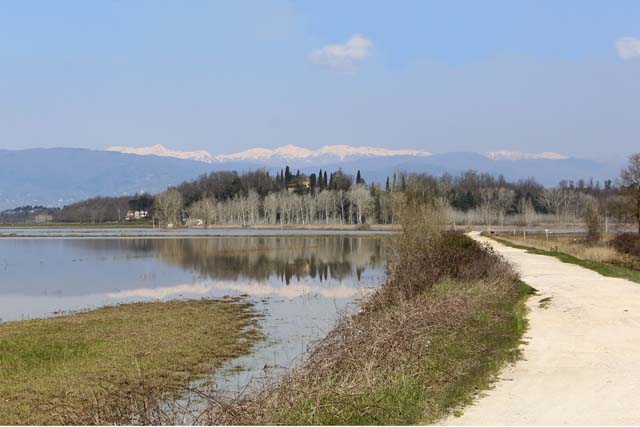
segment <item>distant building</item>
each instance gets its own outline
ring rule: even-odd
[[[128,211],[125,219],[128,221],[134,220],[138,220],[150,218],[150,215],[148,211],[142,210],[138,210],[140,211]]]
[[[298,191],[304,191],[309,190],[310,186],[310,182],[309,178],[293,178],[291,182],[287,185],[287,189],[290,193]]]

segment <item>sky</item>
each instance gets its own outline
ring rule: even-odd
[[[625,156],[640,148],[640,1],[515,1],[342,0],[124,1],[7,0],[0,2],[0,148],[71,147],[102,149],[112,145],[137,147],[158,144],[177,150],[206,150],[216,155],[258,147],[272,148],[288,144],[312,148],[335,144],[428,150],[432,152],[516,150],[530,152],[552,151],[577,157],[594,158]]]

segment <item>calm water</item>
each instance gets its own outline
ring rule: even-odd
[[[316,236],[281,235],[277,236],[254,236],[179,238],[167,238],[159,236],[139,238],[0,238],[0,319],[7,321],[49,316],[71,311],[95,308],[106,305],[136,301],[247,295],[265,316],[260,322],[267,338],[251,356],[230,362],[230,366],[242,365],[246,370],[223,377],[227,388],[243,387],[251,376],[257,376],[265,365],[285,368],[291,366],[309,344],[325,335],[340,313],[354,309],[353,302],[384,281],[385,248],[383,236],[332,235]]]
[[[80,237],[97,237],[106,238],[139,237],[160,238],[165,237],[180,238],[203,237],[246,236],[291,236],[358,235],[362,236],[371,234],[371,231],[348,230],[340,230],[270,229],[243,229],[239,228],[219,229],[163,229],[137,228],[63,227],[0,227],[0,237],[63,237],[67,238]],[[376,235],[388,234],[393,233],[388,231],[374,231]]]

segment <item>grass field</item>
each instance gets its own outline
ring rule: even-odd
[[[131,413],[144,414],[139,407],[154,404],[153,400],[174,397],[186,382],[211,373],[229,359],[248,353],[260,335],[255,326],[255,315],[251,305],[243,301],[230,299],[216,300],[198,300],[143,303],[116,306],[54,318],[4,323],[0,324],[0,424],[55,424],[128,423]]]

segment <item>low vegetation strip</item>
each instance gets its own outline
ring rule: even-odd
[[[409,424],[434,422],[471,401],[475,394],[489,385],[502,366],[518,357],[518,349],[526,323],[524,302],[531,289],[521,282],[512,267],[490,249],[459,233],[441,233],[426,219],[430,213],[420,210],[405,222],[405,231],[393,245],[395,254],[389,265],[387,282],[362,306],[358,315],[344,318],[310,355],[304,367],[289,374],[272,385],[222,408],[212,409],[202,420],[209,424],[287,424],[300,425]]]
[[[563,262],[577,265],[597,272],[607,277],[621,278],[632,281],[636,283],[640,283],[640,271],[635,270],[624,266],[582,258],[573,255],[565,252],[559,251],[553,248],[549,250],[539,248],[540,244],[537,244],[538,247],[527,245],[520,241],[516,242],[509,238],[486,235],[501,243],[514,248],[526,250],[530,253],[534,254],[552,256]],[[536,244],[533,240],[531,244]]]
[[[152,406],[168,397],[175,397],[185,383],[199,376],[211,373],[229,359],[249,352],[260,334],[255,327],[255,316],[250,303],[234,299],[212,300],[196,300],[127,304],[54,318],[4,323],[0,324],[0,424],[83,424],[156,423],[164,420],[145,418]]]

